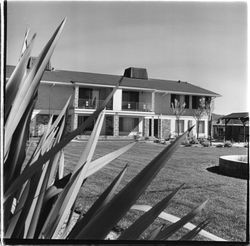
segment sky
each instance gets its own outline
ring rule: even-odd
[[[33,33],[37,33],[32,55],[37,56],[63,18],[67,16],[67,22],[51,59],[52,66],[59,70],[67,70],[122,75],[126,67],[138,67],[147,68],[149,78],[185,81],[212,91],[221,95],[215,102],[214,113],[225,115],[234,112],[244,112],[249,110],[247,103],[247,8],[246,2],[172,2],[165,1],[157,2],[92,2],[88,1],[62,2],[45,2],[31,1],[23,2],[7,1],[7,40],[6,61],[8,65],[16,65],[20,54],[25,31],[30,27],[30,38]]]

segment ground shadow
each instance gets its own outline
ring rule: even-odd
[[[244,175],[236,175],[238,174],[233,175],[233,174],[231,175],[223,173],[219,168],[219,166],[214,166],[207,168],[207,171],[218,174],[219,175],[227,176],[229,177],[241,179],[246,180],[250,179],[249,178],[249,174],[247,173]]]

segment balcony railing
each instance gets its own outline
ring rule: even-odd
[[[104,100],[99,100],[87,99],[83,99],[79,98],[78,101],[78,108],[87,109],[96,109],[103,104]],[[109,102],[107,106],[106,105],[106,109],[111,110],[112,110],[112,102]]]
[[[152,105],[149,103],[139,102],[135,102],[123,101],[122,104],[122,110],[135,111],[142,111],[151,112],[152,110]]]

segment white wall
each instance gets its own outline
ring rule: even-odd
[[[47,84],[40,84],[38,91],[38,99],[35,108],[38,109],[44,109],[49,110],[47,109],[54,110],[61,110],[64,106],[70,96],[72,96],[72,103],[74,100],[74,87],[72,86],[59,85]]]
[[[116,111],[120,111],[122,107],[122,89],[117,89],[115,93],[114,92],[113,101],[113,110]]]
[[[155,113],[158,114],[168,114],[170,111],[170,94],[156,93],[155,94]]]

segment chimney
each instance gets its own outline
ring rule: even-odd
[[[143,79],[148,80],[148,76],[147,71],[145,68],[138,68],[130,67],[126,69],[125,69],[124,73],[124,77],[132,78],[137,79]]]

